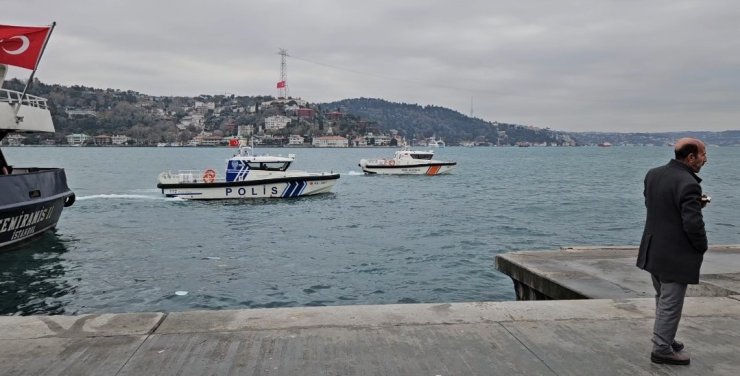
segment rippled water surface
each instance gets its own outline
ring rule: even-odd
[[[511,280],[493,268],[495,254],[519,250],[546,250],[575,245],[636,245],[639,241],[643,223],[642,179],[648,168],[668,162],[673,151],[666,147],[558,148],[438,148],[437,158],[459,162],[454,174],[443,176],[364,176],[357,166],[359,159],[391,156],[394,149],[257,149],[258,153],[297,154],[293,169],[340,172],[342,176],[331,194],[304,198],[219,202],[194,202],[164,198],[155,186],[158,173],[164,170],[216,167],[222,169],[233,148],[67,148],[23,147],[3,149],[9,163],[20,166],[63,166],[78,202],[64,210],[56,231],[12,251],[0,253],[0,314],[61,314],[328,305],[453,302],[510,300],[514,298]],[[711,244],[740,244],[740,168],[740,148],[709,148],[709,164],[702,170],[703,187],[714,199],[704,212]]]

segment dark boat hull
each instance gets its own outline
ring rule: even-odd
[[[23,169],[16,168],[12,175],[4,175],[0,176],[0,231],[0,251],[3,251],[55,227],[65,206],[70,206],[74,201],[74,193],[68,188],[64,170],[60,168],[40,169],[41,168]]]

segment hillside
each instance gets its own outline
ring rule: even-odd
[[[373,121],[381,131],[397,130],[409,139],[419,140],[434,137],[441,137],[449,144],[455,145],[471,141],[477,144],[506,145],[514,145],[518,143],[536,143],[561,144],[570,140],[564,133],[540,128],[519,125],[485,121],[477,118],[472,118],[455,111],[443,107],[389,102],[381,99],[363,98],[357,98],[322,104],[322,107],[333,109],[352,114]]]
[[[587,145],[608,142],[614,145],[654,145],[659,146],[673,144],[678,138],[685,137],[693,137],[703,140],[707,145],[730,146],[740,146],[740,130],[729,130],[720,132],[700,131],[672,132],[646,133],[626,133],[588,132],[568,133],[571,137],[578,140],[579,144],[583,144]]]
[[[55,135],[31,135],[24,141],[31,144],[45,142],[52,138],[58,143],[65,143],[65,137],[70,134],[103,135],[125,135],[130,138],[129,144],[152,145],[163,142],[185,144],[199,135],[216,138],[235,136],[240,126],[248,127],[267,144],[277,145],[286,144],[290,135],[301,135],[309,143],[312,138],[329,135],[339,135],[352,140],[363,138],[370,140],[377,136],[398,137],[412,143],[422,142],[432,137],[444,140],[449,145],[528,145],[533,144],[552,145],[575,144],[567,134],[547,129],[487,121],[466,116],[458,112],[442,107],[389,102],[381,99],[358,98],[329,103],[315,104],[299,98],[278,99],[268,96],[203,95],[195,97],[156,97],[136,92],[78,86],[49,85],[36,80],[28,93],[47,98],[57,131]],[[288,121],[279,129],[268,129],[265,119],[283,115]],[[24,85],[22,81],[14,79],[4,82],[3,88],[20,91]]]

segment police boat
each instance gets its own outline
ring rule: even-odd
[[[395,152],[393,158],[365,159],[361,159],[359,165],[365,174],[404,175],[437,175],[450,173],[456,165],[456,162],[449,161],[433,160],[434,154],[433,150],[425,151],[411,150],[406,144],[402,149]]]
[[[286,198],[329,193],[341,175],[331,172],[312,173],[303,171],[287,171],[295,157],[292,153],[288,157],[264,155],[254,155],[250,146],[241,146],[238,154],[227,160],[225,174],[221,175],[216,169],[168,171],[160,173],[157,186],[166,197],[175,197],[194,200],[246,199],[255,198]]]

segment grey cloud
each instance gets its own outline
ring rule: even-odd
[[[736,120],[740,114],[740,40],[740,4],[730,1],[486,1],[341,1],[337,0],[275,1],[163,1],[123,0],[80,1],[28,0],[3,3],[4,24],[34,25],[59,22],[37,76],[46,82],[127,89],[158,95],[187,95],[231,93],[239,95],[274,95],[279,72],[278,48],[289,49],[288,75],[291,94],[313,101],[328,101],[361,96],[410,103],[438,105],[469,113],[472,99],[475,117],[565,130],[642,131],[737,129]],[[25,78],[29,72],[13,68],[10,75]]]

